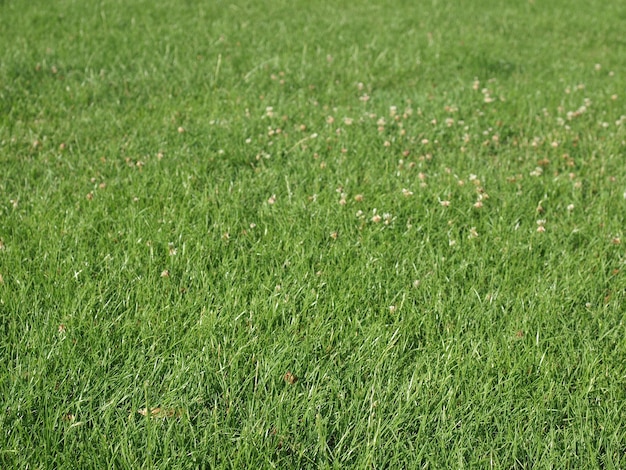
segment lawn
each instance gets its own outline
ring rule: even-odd
[[[0,468],[295,468],[626,468],[626,61],[626,2],[593,0],[351,1],[152,1],[0,0]]]

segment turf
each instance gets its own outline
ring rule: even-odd
[[[624,236],[626,208],[626,44],[623,33],[626,4],[596,0],[431,2],[301,1],[252,2],[0,0],[0,464],[1,468],[626,468],[626,327],[626,258]]]

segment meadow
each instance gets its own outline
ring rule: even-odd
[[[600,0],[344,1],[153,1],[0,0],[0,468],[576,468],[626,468],[626,164],[626,3]]]

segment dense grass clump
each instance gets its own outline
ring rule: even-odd
[[[42,1],[0,1],[0,396],[0,468],[626,468],[626,349],[624,317],[626,310],[626,124],[625,3],[595,1],[312,2]]]

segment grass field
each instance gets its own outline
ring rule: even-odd
[[[282,0],[257,2],[0,0],[0,468],[626,468],[626,60],[626,3],[616,1],[325,1]]]

